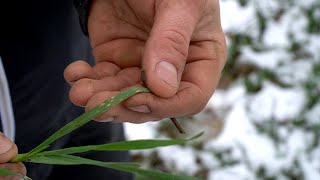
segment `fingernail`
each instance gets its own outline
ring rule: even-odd
[[[99,120],[99,122],[109,122],[114,121],[114,117],[110,117],[108,118],[103,120]]]
[[[161,79],[165,82],[171,86],[176,88],[178,86],[177,71],[174,65],[170,63],[165,61],[162,61],[158,63],[155,70],[157,75],[158,75],[160,79]]]
[[[128,107],[129,110],[130,108],[130,110],[142,113],[150,113],[151,112],[149,108],[150,107],[148,107],[145,105],[138,105],[140,106],[136,106]]]
[[[3,154],[10,150],[13,146],[13,143],[5,136],[1,133],[0,136],[0,154]]]

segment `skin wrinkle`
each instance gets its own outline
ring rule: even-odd
[[[138,1],[122,0],[106,2],[93,4],[93,14],[91,18],[99,18],[97,19],[89,19],[89,32],[92,42],[99,45],[93,49],[97,63],[108,61],[117,65],[122,69],[143,66],[147,77],[147,86],[155,94],[141,95],[138,94],[122,104],[125,106],[130,105],[135,106],[145,104],[149,106],[152,111],[148,116],[133,112],[119,106],[116,110],[105,114],[105,117],[116,114],[118,116],[117,121],[127,120],[129,115],[132,117],[130,120],[137,123],[148,121],[160,117],[177,115],[178,116],[198,112],[208,101],[213,92],[221,73],[220,73],[225,62],[225,41],[224,36],[219,19],[218,1],[188,0],[165,1],[157,0],[152,1],[142,0]],[[166,61],[176,65],[182,80],[178,89],[171,89],[167,85],[159,80],[152,70],[159,61]],[[89,104],[94,105],[99,101],[107,98],[112,91],[100,89],[105,92],[97,98],[92,97]],[[131,86],[125,78],[123,81],[123,89],[116,89],[112,92],[118,92]],[[170,52],[166,51],[166,45],[171,48]],[[116,13],[111,7],[117,8],[120,6]],[[137,72],[137,76],[141,77],[141,72]],[[134,57],[130,58],[124,54],[128,54]],[[154,29],[146,29],[148,25]],[[145,9],[141,8],[142,6],[149,7]],[[180,88],[190,87],[183,90]],[[100,17],[104,22],[98,20]],[[179,95],[175,95],[177,90]],[[133,74],[128,73],[129,77]],[[107,25],[110,29],[106,29]]]
[[[7,151],[1,154],[0,155],[0,166],[2,162],[3,163],[7,162],[16,156],[18,152],[17,147],[15,144],[11,143],[12,144],[11,148]]]
[[[174,97],[174,98],[178,100],[173,100],[176,102],[180,102],[183,100],[180,100],[184,97],[180,97],[183,93],[183,91],[187,91],[188,93],[188,89],[190,89],[194,87],[189,86],[187,87],[186,87],[180,90],[179,91]],[[188,108],[188,110],[184,110],[186,111],[182,113],[179,109],[177,113],[178,114],[180,115],[178,116],[184,116],[189,114],[194,111],[190,111]],[[194,105],[194,103],[191,109],[193,110],[196,109],[200,109],[196,107],[199,105]],[[166,118],[165,116],[160,116],[161,119]]]
[[[214,47],[216,58],[215,57],[215,62],[219,63],[219,68],[221,73],[222,71],[224,66],[227,60],[226,43],[225,39],[224,39],[220,41],[215,41],[215,45]],[[217,56],[221,55],[224,57],[219,57]],[[218,53],[221,52],[223,53]]]
[[[215,52],[214,54],[214,49],[210,50],[210,55],[209,55],[202,57],[201,58],[202,54],[201,54],[197,56],[188,57],[186,63],[187,64],[188,64],[195,61],[200,61],[205,60],[205,59],[214,61],[215,60],[219,60],[216,57]],[[202,44],[200,45],[191,45],[189,51],[192,50],[194,51],[197,50],[199,49],[191,49],[194,48],[205,49],[203,48],[209,49],[207,45]],[[202,46],[207,46],[205,47],[200,47]]]
[[[8,153],[10,151],[14,148],[14,144],[12,142],[10,148],[6,151],[5,152],[1,152],[0,155],[1,156]],[[5,135],[1,133],[0,136],[1,136],[0,139],[2,142],[3,143],[5,141],[9,142],[10,140],[5,136],[3,136]]]
[[[84,78],[79,80],[74,83],[70,91],[69,96],[70,100],[75,104],[80,106],[84,106],[88,101],[91,96],[95,93],[95,91],[93,87],[93,80],[88,78]],[[84,91],[87,92],[86,95],[87,96],[77,96],[77,95],[76,91],[78,94],[82,94],[84,93],[79,93],[80,92]],[[76,94],[75,96],[73,95]]]
[[[146,27],[146,25],[142,22],[144,21],[141,21],[140,17],[135,13],[132,7],[133,6],[130,6],[127,0],[124,0],[127,6],[130,10],[133,15],[134,15],[136,20],[138,21],[140,26]],[[141,28],[138,26],[131,23],[129,24],[131,24],[137,28],[138,29],[146,33],[147,34],[149,34],[149,31],[145,30],[146,29]],[[151,28],[152,27],[148,28],[150,30]]]
[[[137,18],[137,19],[141,26],[142,25],[146,32],[149,34],[153,25],[153,18],[155,15],[155,2],[153,1],[148,1],[144,2],[140,0],[139,1],[135,1],[125,0],[127,3],[127,4],[131,9],[134,13]],[[143,6],[146,8],[146,12],[139,11],[141,8],[141,2],[143,2]],[[151,9],[150,11],[148,10]]]
[[[132,83],[132,79],[130,77],[126,76],[122,76],[121,78],[123,82],[124,81],[128,84],[132,84],[131,81]]]
[[[118,19],[119,20],[126,23],[126,24],[130,25],[135,28],[147,34],[148,36],[147,32],[146,32],[142,29],[136,25],[129,22],[124,19],[119,19],[121,18],[117,17]],[[139,37],[134,37],[135,39],[139,39]]]
[[[108,40],[108,43],[112,43],[113,41],[124,40],[124,39],[131,40],[129,39],[135,40],[139,40],[143,42],[147,41],[143,39],[139,39],[138,37],[129,37],[123,36],[121,37],[111,38],[109,42]],[[101,43],[96,45],[93,49],[99,48],[99,47],[104,45],[107,43],[103,42]]]
[[[113,77],[120,71],[122,70],[119,67],[112,63],[108,62],[102,62],[97,64],[93,67],[93,68],[95,72],[99,75],[99,79],[101,79],[105,77]],[[106,69],[107,67],[109,70],[109,71]],[[111,72],[110,68],[111,69],[113,70]],[[111,65],[111,68],[110,67]]]
[[[116,38],[107,43],[108,44],[103,43],[96,47],[93,51],[93,53],[96,59],[96,62],[104,62],[106,61],[111,62],[117,65],[121,68],[124,68],[124,66],[123,66],[117,62],[117,57],[114,57],[118,54],[113,54],[113,57],[109,59],[105,59],[100,56],[102,56],[105,54],[98,53],[102,50],[103,50],[106,45],[111,44],[115,41],[122,41],[126,39],[127,40],[131,40],[142,41],[140,42],[145,43],[145,41],[140,39],[130,38],[120,38],[122,39]],[[142,50],[144,49],[138,51],[141,57],[144,50]],[[136,66],[136,67],[140,67],[140,64]]]
[[[188,54],[188,48],[187,48],[189,43],[182,33],[173,29],[169,29],[169,30],[164,31],[163,36],[162,38],[166,39],[170,42],[172,42],[172,46],[171,44],[166,44],[165,46],[166,51],[174,55],[176,55],[177,54],[171,51],[170,52],[170,47],[172,48],[177,52],[185,59],[187,58]],[[166,43],[168,43],[167,40]],[[184,40],[181,40],[182,39]]]
[[[95,39],[95,37],[91,35],[91,44],[93,48],[93,49],[100,45],[105,43],[105,41],[110,41],[125,38],[130,39],[141,39],[145,41],[147,40],[148,34],[143,31],[141,31],[139,27],[137,30],[137,26],[130,22],[121,17],[125,13],[119,13],[119,11],[115,11],[115,8],[124,8],[121,6],[116,6],[115,4],[121,2],[119,1],[111,1],[114,2],[110,5],[114,7],[112,8],[111,8],[106,5],[101,8],[107,8],[109,9],[107,10],[112,12],[111,19],[110,16],[102,15],[98,13],[99,17],[95,17],[97,16],[97,14],[91,15],[89,17],[89,22],[91,22],[90,19],[94,18],[93,22],[96,22],[99,26],[99,28],[102,28],[104,32],[113,34],[114,33],[123,34],[123,32],[119,32],[119,29],[128,29],[132,28],[132,27],[140,32],[141,33],[134,33],[132,37],[132,34],[128,35],[122,35],[115,37],[113,37],[103,38],[103,42],[100,38],[100,41],[102,42],[98,43],[93,41],[92,38]],[[89,30],[89,35],[90,33],[90,23],[88,24]],[[128,16],[125,18],[127,18],[132,16]],[[128,26],[129,24],[129,27],[125,27]],[[93,5],[92,8],[94,8]],[[126,12],[128,11],[123,11]]]
[[[139,71],[134,72],[129,68],[134,66],[140,71],[140,65],[149,70],[160,61],[155,61],[156,57],[165,58],[170,57],[180,71],[181,81],[176,93],[168,98],[160,98],[165,96],[164,92],[170,92],[161,84],[153,84],[159,91],[155,95],[150,93],[145,95],[138,94],[124,103],[114,107],[99,117],[113,117],[115,122],[121,122],[126,121],[134,123],[143,123],[149,121],[154,121],[173,116],[183,116],[196,114],[204,108],[217,85],[223,67],[226,62],[226,43],[224,38],[219,15],[219,1],[199,0],[146,0],[118,0],[114,1],[94,0],[88,22],[90,40],[97,63],[107,62],[115,65],[105,68],[87,69],[75,68],[70,76],[74,75],[80,92],[69,91],[78,101],[82,98],[88,96],[84,104],[85,110],[90,109],[111,96],[134,85],[141,85],[140,79],[132,82],[130,78],[137,78],[141,76]],[[127,110],[127,104],[138,105],[148,105],[150,111],[149,115]],[[112,70],[112,84],[102,80],[111,73],[105,73],[106,69]],[[148,81],[155,81],[154,76],[148,75]],[[124,69],[132,72],[122,75]],[[95,83],[106,83],[95,87]],[[91,88],[93,92],[84,89],[84,87]],[[154,61],[147,65],[146,61]],[[209,71],[203,64],[211,68]],[[139,3],[144,6],[137,8]],[[92,76],[96,72],[98,77]],[[151,35],[151,31],[157,32]],[[95,79],[88,81],[84,79]],[[144,58],[147,53],[148,57]]]
[[[208,92],[201,88],[201,85],[196,83],[197,82],[189,82],[193,84],[200,89],[203,93],[211,96],[212,94],[212,92],[208,91],[210,92]],[[213,65],[215,68],[217,65],[214,65],[216,62],[218,65],[219,67],[219,61],[209,60],[201,60],[202,63],[207,61],[209,64],[212,63],[213,63]],[[199,61],[195,61],[193,62],[192,62],[189,64],[194,63],[199,63]],[[217,85],[216,83],[215,88]],[[221,69],[220,72],[222,71]]]
[[[182,93],[182,91],[189,91],[187,90],[193,88],[197,88],[201,91],[200,92],[202,91],[203,92],[201,88],[196,85],[192,83],[190,84],[194,86],[191,87],[191,86],[184,88],[179,91],[181,93],[177,93],[177,96],[180,101],[181,101],[180,98],[181,98],[180,96]],[[193,110],[196,109],[196,112],[190,111],[185,111],[187,112],[182,115],[182,116],[189,115],[187,114],[191,115],[196,114],[200,111],[202,111],[197,108],[198,105],[193,105],[191,109]],[[201,107],[203,106],[199,106]],[[203,108],[200,108],[201,109]]]
[[[124,0],[124,1],[126,5],[125,5],[129,10],[123,10],[124,5],[116,6],[114,4],[118,3],[117,2],[122,2],[118,0],[113,2],[116,2],[112,4],[115,7],[113,7],[115,14],[114,14],[117,19],[130,25],[138,30],[139,30],[145,34],[146,40],[150,32],[148,32],[139,26],[134,23],[133,23],[128,20],[125,20],[129,17],[132,17],[130,16],[126,16],[123,14],[128,14],[129,11],[131,12],[130,13],[134,16],[136,21],[140,23],[138,24],[141,25],[141,24],[138,17],[137,16],[134,12],[132,8],[131,8],[126,0]],[[120,9],[120,11],[116,11],[119,9]]]
[[[223,40],[209,40],[198,42],[192,42],[190,46],[190,49],[193,45],[194,46],[201,48],[205,48],[200,46],[208,46],[208,45],[204,43],[207,42],[210,44],[212,44],[213,49],[209,50],[208,50],[212,56],[211,59],[209,56],[208,60],[217,61],[223,60],[222,61],[222,63],[221,63],[223,66],[226,62],[226,53],[225,49],[226,45],[224,38]],[[195,61],[201,61],[201,59],[197,58],[196,58],[193,60],[189,58],[187,59],[187,63],[189,63]],[[223,58],[216,57],[221,53],[218,52],[223,52]],[[220,69],[222,70],[221,64],[220,66],[219,70]]]
[[[139,104],[141,105],[145,105],[149,107],[150,111],[151,112],[147,114],[153,114],[153,118],[154,116],[157,120],[166,118],[166,114],[164,113],[159,113],[159,111],[156,107],[160,106],[159,103],[161,103],[162,102],[158,102],[158,98],[157,98],[153,96],[149,96],[147,97],[152,99],[148,101],[150,102],[154,102],[158,104],[159,105],[152,106],[154,107],[152,109],[151,105],[147,104]],[[189,86],[185,86],[187,87],[184,87],[180,89],[179,90],[177,94],[176,94],[172,97],[169,99],[176,99],[178,100],[173,100],[171,101],[178,102],[182,101],[180,96],[179,95],[183,92],[181,91],[186,91],[192,87]],[[176,114],[181,111],[178,110],[178,112],[176,112]]]
[[[173,36],[169,36],[174,43],[179,45],[183,45],[187,46],[189,44],[190,38],[187,38],[186,35],[179,31],[174,28],[168,28],[168,29],[163,31],[164,33],[162,34],[167,34],[168,31],[170,35],[172,34],[170,33],[174,34]]]

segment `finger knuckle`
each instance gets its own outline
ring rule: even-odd
[[[162,48],[171,54],[176,55],[178,55],[184,58],[186,58],[188,54],[188,46],[189,42],[187,39],[187,35],[186,35],[182,32],[178,30],[170,29],[172,30],[167,30],[163,32],[162,38],[164,39],[162,46]]]
[[[87,74],[90,69],[90,65],[86,62],[82,60],[78,60],[70,64],[65,68],[64,73],[64,77],[66,81],[73,81],[79,79],[83,74]]]
[[[221,32],[222,36],[221,34],[220,38],[215,41],[215,47],[217,48],[216,50],[219,54],[219,55],[218,59],[219,58],[221,62],[221,66],[224,66],[226,64],[227,58],[227,49],[226,40],[224,36],[223,32]]]
[[[93,84],[92,80],[88,79],[81,79],[74,83],[74,84],[70,90],[69,95],[69,97],[72,103],[82,106],[86,104],[87,100],[89,99],[93,92],[92,88]]]

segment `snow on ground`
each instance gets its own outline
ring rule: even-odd
[[[319,123],[320,111],[320,102],[318,103],[307,113],[306,118],[311,124],[315,124]]]
[[[291,59],[290,54],[284,50],[280,49],[261,52],[255,52],[250,48],[248,48],[244,47],[242,53],[241,62],[246,63],[251,63],[256,65],[259,67],[269,69],[273,69],[279,66],[279,64],[284,63],[287,59]]]
[[[125,130],[126,136],[128,140],[145,139],[152,139],[156,137],[155,126],[156,126],[156,122],[147,122],[149,123],[137,124],[129,123],[125,123]]]
[[[296,88],[292,88],[288,89],[278,87],[270,83],[265,83],[262,90],[258,93],[248,99],[247,105],[249,110],[248,111],[250,119],[258,121],[265,120],[270,120],[272,117],[279,121],[285,121],[293,118],[298,116],[303,108],[305,104],[305,100],[306,98],[303,89]]]
[[[180,172],[184,172],[188,175],[192,175],[196,173],[199,168],[196,164],[196,151],[193,149],[189,147],[190,148],[185,148],[177,146],[171,146],[173,147],[168,147],[159,149],[158,151],[160,156],[164,161],[167,167],[172,167]]]
[[[229,109],[225,117],[225,125],[221,134],[215,139],[208,141],[202,151],[194,150],[189,147],[170,147],[159,149],[159,155],[164,161],[167,166],[190,175],[194,175],[199,168],[196,162],[196,154],[201,159],[205,167],[209,170],[208,179],[212,180],[259,179],[258,172],[263,172],[265,177],[275,177],[282,180],[290,179],[285,172],[289,172],[302,179],[311,180],[320,179],[320,146],[315,147],[311,145],[318,137],[311,131],[302,127],[290,125],[294,119],[301,116],[304,111],[307,123],[314,125],[320,125],[320,101],[310,109],[304,109],[307,103],[307,95],[303,84],[310,80],[313,66],[320,61],[320,33],[307,33],[308,19],[303,13],[306,9],[314,6],[319,0],[290,1],[264,0],[249,0],[247,6],[241,6],[237,0],[221,0],[221,11],[222,25],[225,32],[244,33],[257,41],[258,35],[258,22],[256,16],[256,11],[260,11],[267,19],[265,32],[261,42],[267,48],[262,51],[256,51],[249,46],[243,46],[239,62],[253,64],[261,68],[270,70],[276,74],[282,82],[292,85],[288,87],[282,87],[270,81],[264,81],[259,92],[252,94],[248,93],[242,79],[235,80],[226,90],[217,90],[207,105],[206,109]],[[133,124],[127,123],[125,126],[127,139],[145,139],[158,137],[155,131],[158,123]],[[292,38],[297,42],[303,45],[302,49],[310,55],[300,58],[288,50],[292,43]],[[273,19],[282,7],[285,11],[280,19]],[[320,20],[320,9],[313,15]],[[225,166],[225,161],[234,162]]]
[[[221,15],[221,24],[223,29],[227,29],[230,31],[242,33],[249,35],[257,36],[257,23],[255,17],[254,19],[255,15],[254,7],[252,6],[244,7],[240,7],[239,3],[236,2],[238,1],[222,1],[221,3],[220,1]]]

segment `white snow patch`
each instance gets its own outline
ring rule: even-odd
[[[218,169],[213,169],[215,170],[210,171],[209,175],[208,180],[246,180],[253,180],[255,179],[251,172],[250,171],[246,166],[240,164],[235,166]]]
[[[304,1],[299,0],[295,0],[295,4],[298,6],[305,8],[309,8],[316,4],[316,3],[320,1],[316,0],[302,0]]]
[[[167,147],[158,149],[159,156],[163,159],[166,165],[166,167],[174,167],[179,171],[185,172],[189,175],[194,175],[199,169],[196,162],[196,155],[195,150],[189,147],[185,148],[178,146],[169,146],[171,147]]]
[[[314,168],[310,162],[309,164],[309,159],[305,157],[306,156],[302,154],[300,158],[300,163],[302,167],[304,174],[304,179],[311,180],[319,180],[320,178],[320,174],[319,170]]]
[[[310,36],[309,38],[309,42],[305,44],[307,45],[305,47],[306,51],[310,53],[316,62],[317,61],[319,64],[320,60],[320,35],[308,35]]]
[[[151,139],[155,138],[156,134],[155,128],[155,123],[158,123],[156,122],[147,122],[149,123],[138,124],[128,123],[124,123],[125,133],[125,135],[128,140],[145,139]]]
[[[278,77],[284,82],[288,84],[294,84],[298,85],[308,80],[310,77],[311,72],[312,68],[312,62],[313,61],[304,59],[302,60],[298,60],[286,63],[275,70]]]
[[[264,44],[270,47],[286,47],[289,45],[288,32],[288,27],[284,24],[280,22],[270,21],[268,21],[268,27],[265,31],[263,41],[264,39]]]
[[[253,2],[249,5],[254,6],[256,6],[257,10],[263,14],[263,16],[267,17],[269,19],[273,17],[280,9],[285,7],[286,6],[284,2],[283,1],[275,0],[268,0],[262,1],[257,0],[259,1],[250,1]]]
[[[211,142],[215,146],[225,147],[237,141],[242,139],[248,134],[254,133],[255,131],[250,122],[246,114],[244,103],[245,102],[239,103],[235,102],[236,105],[233,105],[232,109],[226,118],[225,126],[221,134],[216,139],[212,141],[207,144],[209,147],[212,146]]]
[[[256,52],[251,49],[251,48],[246,47],[242,49],[242,55],[240,59],[240,62],[244,63],[248,63],[256,65],[261,68],[269,69],[271,70],[276,68],[282,63],[292,59],[291,55],[286,51],[281,49],[276,49],[268,51]]]
[[[216,90],[212,97],[210,99],[207,106],[209,109],[210,107],[217,108],[225,108],[235,103],[240,101],[244,98],[246,91],[243,85],[239,84],[237,84],[232,87],[226,90]]]
[[[236,1],[222,1],[220,2],[221,20],[222,28],[227,32],[231,31],[234,32],[245,34],[255,37],[257,36],[257,21],[255,17],[255,10],[253,6],[251,6],[241,7],[239,3]]]
[[[205,167],[209,169],[213,169],[213,168],[218,166],[219,163],[215,160],[214,155],[213,156],[212,152],[200,152],[199,155],[200,160],[201,160]]]
[[[280,121],[284,121],[289,120],[298,116],[304,106],[305,102],[305,95],[303,89],[297,88],[291,88],[285,89],[274,85],[270,83],[264,83],[262,90],[255,95],[251,97],[252,98],[248,101],[249,113],[250,117],[254,120],[269,120],[273,118]]]
[[[306,118],[311,124],[318,125],[320,124],[320,102],[315,105],[314,106],[306,115]]]
[[[306,32],[307,18],[302,9],[316,5],[320,0],[296,0],[288,2],[276,0],[261,1],[257,0],[249,1],[248,5],[243,7],[235,0],[220,1],[222,27],[225,32],[246,34],[253,38],[257,37],[258,28],[257,23],[256,10],[261,11],[267,20],[266,31],[261,43],[266,49],[258,52],[248,47],[243,48],[240,63],[250,63],[273,71],[285,82],[297,86],[293,88],[281,88],[269,82],[263,84],[261,91],[254,95],[248,95],[243,85],[236,81],[226,90],[216,90],[208,104],[208,108],[221,109],[229,109],[225,119],[226,123],[223,131],[218,137],[205,144],[205,153],[198,154],[206,167],[210,169],[208,180],[227,180],[232,179],[255,180],[255,170],[260,166],[264,166],[270,175],[276,175],[278,180],[287,179],[282,174],[276,174],[285,169],[293,170],[293,163],[296,158],[302,169],[305,179],[315,180],[320,178],[320,146],[309,151],[306,149],[310,144],[315,136],[311,131],[307,131],[302,128],[291,127],[289,120],[300,115],[302,109],[306,102],[306,95],[300,84],[308,80],[312,68],[312,64],[320,60],[320,35],[315,33],[311,34]],[[196,152],[188,147],[173,146],[159,149],[159,154],[168,167],[177,167],[177,170],[186,172],[190,175],[194,174],[198,169],[195,157],[197,156]],[[145,139],[156,138],[155,123],[135,124],[125,123],[127,139]],[[275,130],[283,141],[277,143],[267,134],[259,132],[253,123],[264,123],[273,118],[281,123],[288,123],[290,126],[279,126]],[[229,158],[240,162],[231,166],[220,167],[220,162],[211,154],[210,150],[223,152],[227,149],[231,151]],[[309,53],[308,57],[296,59],[294,53],[288,51],[293,39],[303,46],[303,50]],[[307,122],[313,124],[319,124],[320,118],[320,105],[319,103],[307,113]],[[285,10],[283,15],[275,20],[275,16],[281,9]],[[316,19],[320,17],[320,9],[314,15]],[[227,39],[228,44],[231,39]]]

